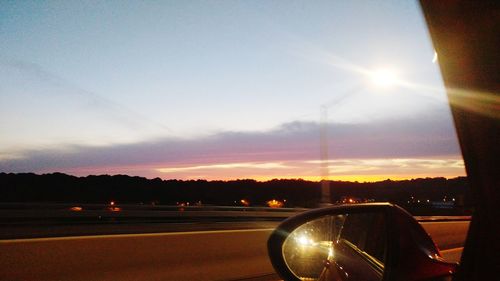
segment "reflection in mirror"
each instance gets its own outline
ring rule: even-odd
[[[382,280],[387,242],[385,219],[384,213],[378,212],[376,213],[360,213],[333,215],[324,216],[305,223],[292,231],[283,244],[282,250],[285,262],[293,274],[301,280]]]

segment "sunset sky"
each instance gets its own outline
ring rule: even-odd
[[[197,1],[33,1],[11,1],[0,5],[0,172],[62,172],[77,175],[102,174],[123,174],[170,179],[224,179],[251,178],[259,180],[286,178],[320,179],[320,107],[328,107],[328,166],[331,179],[366,181],[442,176],[453,177],[466,175],[436,59],[417,1]],[[393,82],[383,85],[373,76],[381,71],[393,74]]]

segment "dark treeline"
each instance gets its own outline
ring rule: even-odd
[[[38,175],[31,173],[0,173],[0,202],[37,202],[70,203],[106,203],[113,199],[120,203],[166,204],[171,205],[180,202],[201,202],[205,205],[236,205],[243,199],[249,200],[252,206],[264,206],[266,201],[273,199],[282,200],[286,199],[285,207],[309,207],[316,206],[320,197],[320,182],[307,181],[299,179],[278,179],[262,182],[250,180],[217,181],[195,180],[163,180],[159,178],[151,179],[121,175],[110,176],[106,175],[79,177],[58,173]],[[449,199],[456,198],[456,205],[468,205],[466,193],[467,187],[467,181],[464,176],[452,179],[438,178],[430,178],[395,181],[390,180],[368,183],[330,181],[332,202],[348,197],[378,201],[388,201],[407,206],[413,195],[413,200],[441,202],[445,196]]]

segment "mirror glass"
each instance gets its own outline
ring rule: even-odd
[[[381,212],[373,212],[369,213],[349,213],[323,216],[307,222],[291,232],[283,244],[282,251],[285,262],[293,274],[302,280],[382,280],[383,275],[387,241],[386,221],[385,214]]]

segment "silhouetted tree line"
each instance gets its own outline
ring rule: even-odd
[[[319,182],[307,181],[300,179],[276,179],[263,182],[247,179],[242,180],[220,181],[194,180],[163,180],[159,178],[149,179],[141,177],[122,175],[104,175],[80,177],[57,173],[39,175],[31,173],[0,173],[0,202],[37,202],[70,203],[106,203],[112,200],[122,203],[165,204],[176,204],[180,202],[189,202],[193,204],[200,201],[205,205],[238,205],[241,199],[245,199],[250,202],[252,206],[264,206],[266,201],[272,199],[282,200],[286,199],[285,207],[310,207],[315,206],[319,200],[321,191]],[[421,200],[440,201],[446,196],[450,199],[455,197],[458,205],[470,205],[467,194],[467,180],[464,176],[451,179],[441,178],[422,178],[409,180],[395,181],[388,180],[369,183],[330,181],[332,201],[338,201],[346,197],[362,199],[372,199],[376,201],[388,201],[403,205],[413,205],[408,203],[411,197]]]

